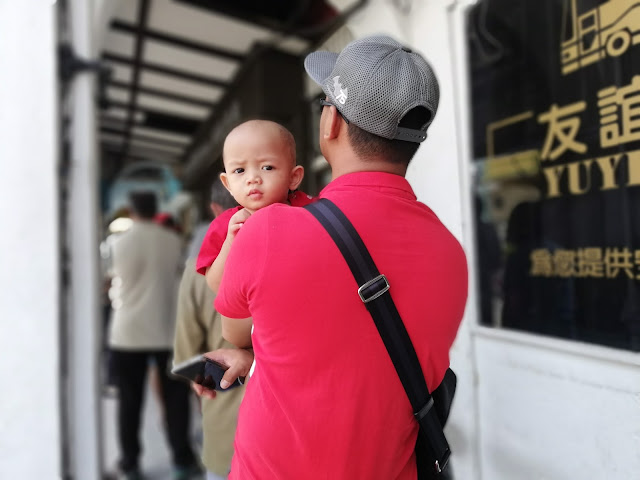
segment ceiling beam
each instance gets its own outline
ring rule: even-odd
[[[162,162],[165,158],[161,158],[161,159],[138,155],[132,154],[128,154],[121,159],[126,163],[128,161],[141,161],[145,162],[154,161],[158,161]],[[108,154],[119,154],[120,150],[119,148],[116,150],[110,146],[103,144],[103,153]],[[164,157],[168,159],[168,162],[163,163],[178,163],[179,159],[175,159],[167,157]]]
[[[104,114],[100,116],[100,120],[101,124],[115,125],[119,127],[120,125],[124,130],[125,119],[111,115]],[[134,118],[131,126],[142,126],[144,125],[143,121]]]
[[[159,115],[167,117],[172,117],[177,120],[189,123],[199,124],[203,121],[199,118],[186,116],[182,114],[171,111],[150,108],[136,105],[134,111],[143,113],[146,115]],[[130,103],[118,101],[110,101],[110,106],[118,108],[127,108]],[[140,122],[135,122],[136,126],[153,128],[144,121]]]
[[[137,26],[133,62],[132,83],[129,101],[127,108],[127,117],[125,129],[125,135],[122,150],[122,156],[126,156],[129,151],[129,140],[131,133],[134,113],[137,103],[137,96],[140,79],[143,47],[144,43],[144,37],[142,33],[148,21],[150,6],[150,0],[139,0],[138,7]]]
[[[149,146],[140,145],[136,145],[131,147],[131,149],[139,153],[141,152],[146,154],[147,151],[151,155],[159,156],[165,158],[171,158],[177,161],[181,158],[174,152],[169,152],[160,148],[156,148]],[[116,143],[108,139],[102,139],[101,143],[103,147],[112,152],[114,148],[121,152],[120,146]],[[131,151],[128,151],[126,156],[131,155]]]
[[[131,136],[131,141],[140,141],[151,142],[160,145],[164,145],[168,147],[179,148],[183,149],[187,147],[189,143],[183,143],[142,134],[132,133]],[[126,130],[113,127],[106,126],[102,126],[100,129],[101,132],[118,135],[123,135]]]
[[[152,71],[176,77],[185,80],[202,83],[211,86],[211,85],[223,88],[226,88],[230,86],[229,82],[216,78],[189,72],[153,63],[147,63],[139,61],[137,57],[131,58],[119,54],[108,52],[103,53],[103,59],[117,63],[128,65],[134,65],[134,71],[136,66],[141,69]]]
[[[160,98],[172,100],[180,102],[187,103],[206,108],[215,108],[216,104],[207,101],[203,99],[174,93],[169,91],[149,87],[139,86],[138,89],[139,93],[155,96]],[[129,90],[131,89],[131,84],[125,82],[114,80],[108,82],[107,86]]]
[[[247,22],[265,29],[289,35],[297,35],[295,28],[298,24],[309,11],[313,3],[325,3],[311,0],[299,0],[270,2],[259,1],[249,2],[245,1],[227,2],[204,0],[176,0],[189,6],[202,8],[212,15],[221,14],[237,21]]]
[[[226,49],[205,44],[155,30],[146,28],[142,32],[147,38],[179,47],[210,55],[224,58],[228,60],[241,62],[245,60],[245,55]],[[111,22],[111,28],[116,31],[133,34],[137,33],[136,26],[127,22],[120,20],[115,20]]]

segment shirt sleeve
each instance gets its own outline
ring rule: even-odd
[[[217,257],[226,238],[230,218],[240,209],[237,207],[225,211],[214,219],[209,226],[204,238],[197,258],[196,267],[196,271],[201,274],[205,275],[207,268],[210,267]]]
[[[317,200],[317,197],[313,197],[299,190],[290,193],[288,197],[289,202],[292,206],[303,207]]]
[[[267,207],[251,215],[240,230],[235,238],[226,263],[219,290],[215,300],[215,308],[221,315],[231,318],[245,318],[252,317],[251,308],[251,300],[256,291],[256,287],[263,277],[264,266],[267,259],[268,243],[268,220],[271,207]]]

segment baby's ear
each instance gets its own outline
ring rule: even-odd
[[[237,198],[235,196],[229,187],[229,179],[227,178],[227,174],[224,172],[223,171],[220,175],[220,180],[224,186],[234,199],[235,198]]]
[[[219,176],[221,182],[226,189],[233,195],[233,191],[232,193],[229,186],[227,175],[226,172],[222,172]]]
[[[297,165],[291,170],[290,179],[289,190],[293,191],[298,188],[303,178],[304,174],[304,169],[301,165]]]

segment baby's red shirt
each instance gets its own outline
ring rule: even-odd
[[[199,253],[196,264],[196,269],[198,273],[205,275],[207,268],[211,266],[217,257],[226,238],[229,222],[232,216],[243,207],[239,206],[224,211],[212,221],[204,237]],[[293,206],[302,207],[311,203],[317,199],[303,192],[297,190],[289,194],[288,199],[289,203]]]

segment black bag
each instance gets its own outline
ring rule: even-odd
[[[337,206],[327,199],[321,199],[304,207],[311,212],[327,231],[337,245],[350,268],[358,285],[358,294],[371,315],[412,405],[415,416],[420,426],[415,448],[419,480],[441,478],[449,460],[451,451],[443,431],[443,427],[448,417],[456,387],[456,376],[452,370],[448,368],[440,385],[430,395],[416,354],[410,339],[390,294],[386,294],[390,286],[385,276],[381,275],[362,240],[353,226]]]
[[[446,470],[441,467],[442,472],[439,472],[434,468],[435,454],[431,448],[428,438],[425,438],[428,434],[421,425],[416,443],[415,449],[418,475],[418,480],[439,479],[452,478],[450,470],[451,466]],[[441,430],[445,425],[449,415],[451,406],[455,392],[457,383],[457,379],[455,374],[451,368],[448,368],[441,383],[431,394],[434,401],[434,408],[439,421],[439,426],[435,427]]]

